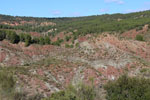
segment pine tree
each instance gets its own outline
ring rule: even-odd
[[[31,37],[29,34],[26,34],[25,37],[25,46],[29,46],[31,43],[32,38]]]

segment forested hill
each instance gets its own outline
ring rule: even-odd
[[[129,30],[135,28],[140,28],[144,26],[142,25],[150,24],[150,11],[142,11],[144,12],[140,12],[125,14],[116,14],[108,15],[110,14],[91,16],[83,17],[57,18],[46,18],[28,17],[22,17],[14,16],[0,15],[0,28],[3,29],[18,29],[29,32],[31,31],[36,32],[46,32],[51,29],[58,29],[53,33],[58,33],[64,31],[69,31],[74,32],[72,31],[77,30],[76,34],[79,35],[83,35],[91,33],[113,32],[117,32],[121,33],[127,30]],[[43,25],[44,24],[40,24],[44,22],[49,22],[49,24]],[[5,21],[5,25],[4,23]],[[7,25],[6,23],[7,21]]]
[[[136,28],[140,28],[144,26],[142,25],[149,24],[150,24],[150,11],[143,11],[145,12],[141,12],[126,14],[116,14],[110,15],[106,14],[106,15],[95,16],[83,17],[75,18],[71,20],[67,23],[64,20],[64,23],[60,24],[58,24],[59,28],[59,30],[68,30],[66,29],[71,28],[71,30],[76,29],[77,29],[80,34],[82,33],[85,34],[94,33],[111,32],[116,31],[121,33],[128,30]]]

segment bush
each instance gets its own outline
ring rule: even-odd
[[[79,97],[80,98],[82,99],[80,100],[94,100],[94,99],[96,95],[95,90],[94,92],[94,87],[93,86],[89,86],[87,85],[81,84],[78,89],[77,94]]]
[[[65,39],[67,41],[69,41],[71,38],[71,36],[66,36]]]
[[[4,92],[11,92],[13,90],[15,83],[14,79],[13,79],[12,75],[10,75],[6,72],[0,71],[0,87],[3,91],[4,89]]]
[[[58,37],[57,41],[53,42],[52,45],[55,45],[60,46],[63,41],[64,43],[64,40],[63,39],[59,39]]]
[[[44,38],[45,44],[50,44],[51,42],[50,37],[46,36]]]
[[[41,37],[39,39],[39,44],[44,45],[45,43],[44,39],[45,38]]]
[[[139,41],[144,41],[144,39],[142,35],[136,35],[136,38],[135,39]]]
[[[4,40],[6,37],[6,33],[4,31],[0,31],[0,41]]]
[[[73,45],[65,44],[65,47],[68,48],[73,48]]]
[[[140,26],[136,28],[136,31],[142,30],[143,28],[143,26]]]
[[[32,43],[39,44],[39,40],[40,42],[39,38],[35,37],[32,39]]]
[[[7,36],[6,36],[8,40],[10,40],[11,43],[18,43],[20,40],[19,36],[15,33],[17,32],[9,31],[11,32],[7,33]]]
[[[25,36],[25,46],[29,46],[30,45],[32,40],[31,35],[27,34]]]
[[[79,47],[79,43],[76,43],[75,46],[78,47]]]
[[[19,33],[20,41],[25,42],[25,34],[24,33],[20,33],[20,35]]]
[[[0,99],[2,100],[2,98],[9,98],[13,97],[14,90],[15,84],[15,82],[12,75],[7,72],[3,70],[1,70],[0,73]],[[12,99],[7,99],[10,100]]]
[[[93,86],[83,85],[85,84],[81,84],[77,86],[77,87],[70,85],[66,90],[55,93],[51,95],[51,97],[43,99],[44,100],[94,100],[96,94],[94,90],[94,87]]]
[[[104,88],[105,88],[106,91],[107,89],[107,100],[150,100],[150,79],[138,78],[134,77],[134,78],[129,77],[125,75],[123,75],[123,76],[118,79],[119,80],[108,82],[110,83],[106,84]]]

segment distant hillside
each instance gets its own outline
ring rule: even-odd
[[[18,24],[16,28],[16,26],[10,26],[10,25],[1,27],[1,28],[20,29],[24,31],[37,31],[39,32],[48,31],[48,29],[57,28],[56,34],[62,31],[72,31],[77,30],[76,34],[80,35],[83,34],[83,35],[91,33],[95,33],[110,32],[119,32],[121,33],[127,30],[128,30],[141,27],[145,25],[146,24],[150,24],[150,11],[142,11],[144,12],[140,12],[125,14],[115,14],[109,15],[109,14],[93,16],[81,17],[63,18],[45,18],[27,17],[21,17],[15,16],[17,17],[2,15],[0,15],[0,19],[1,23],[4,22],[16,23],[14,22],[20,23],[23,21],[24,21],[28,24]],[[51,27],[45,26],[46,27],[41,26],[41,28],[39,25],[44,22],[52,22],[57,24],[53,27]],[[38,24],[38,28],[34,26]],[[42,29],[43,27],[43,30],[40,30],[40,28]]]
[[[125,14],[115,14],[109,15],[109,14],[93,16],[79,17],[74,17],[66,18],[68,17],[60,18],[48,18],[28,17],[11,16],[7,15],[0,15],[0,26],[1,32],[8,33],[11,31],[15,31],[16,33],[20,35],[20,33],[28,33],[32,36],[31,43],[45,44],[49,44],[51,43],[49,41],[53,40],[53,43],[50,44],[60,46],[63,41],[68,40],[66,41],[72,40],[72,44],[74,45],[75,40],[82,36],[84,36],[88,34],[94,35],[95,34],[100,34],[106,32],[111,34],[116,33],[120,35],[121,34],[130,30],[134,29],[138,30],[142,30],[146,24],[149,28],[150,20],[150,11],[142,11],[144,12],[140,12]],[[48,42],[42,38],[33,38],[36,37],[45,36],[45,35],[51,38],[51,40],[48,40]],[[74,46],[70,45],[66,44],[66,47],[72,47]],[[3,39],[1,39],[1,40],[5,39],[3,35],[1,34]],[[23,41],[24,43],[25,41],[25,36]],[[43,38],[47,39],[49,38],[45,37]],[[10,39],[11,38],[7,39],[10,40]],[[45,41],[47,42],[42,42]]]

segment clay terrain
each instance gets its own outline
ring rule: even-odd
[[[70,83],[76,84],[77,82],[82,81],[88,83],[90,78],[94,78],[94,84],[98,86],[105,83],[109,80],[113,80],[117,78],[125,72],[129,73],[130,75],[134,75],[141,74],[140,71],[143,68],[150,67],[149,63],[150,59],[150,42],[140,42],[135,40],[131,40],[121,39],[112,35],[104,34],[97,37],[89,37],[89,39],[86,39],[81,42],[79,42],[79,46],[76,48],[71,48],[59,47],[51,45],[43,45],[45,46],[37,45],[30,45],[29,47],[25,47],[23,43],[16,44],[12,44],[5,40],[0,43],[0,62],[1,66],[11,66],[10,69],[15,70],[18,86],[22,84],[24,89],[22,89],[30,93],[42,93],[46,96],[54,92],[64,88]],[[23,71],[17,71],[21,69]],[[83,37],[86,38],[88,37]]]
[[[72,48],[66,48],[64,44],[73,42],[70,40],[61,44],[60,46],[52,45],[48,45],[32,44],[26,47],[24,42],[20,42],[17,44],[13,44],[9,41],[5,39],[2,41],[0,41],[0,64],[1,68],[8,71],[8,72],[12,72],[16,81],[16,90],[18,91],[27,93],[28,96],[33,95],[39,94],[44,97],[48,97],[53,93],[58,91],[63,90],[70,84],[77,84],[82,81],[87,84],[90,84],[91,77],[94,81],[94,86],[102,89],[102,95],[105,95],[105,92],[102,87],[110,80],[116,80],[120,76],[124,74],[128,74],[130,76],[137,76],[142,77],[140,76],[149,77],[150,75],[150,71],[143,72],[141,70],[150,68],[150,40],[148,37],[150,34],[148,25],[144,25],[141,30],[132,29],[122,33],[118,35],[117,33],[113,34],[109,34],[108,32],[104,32],[96,35],[88,34],[84,36],[80,36],[74,41],[77,45]],[[51,40],[54,41],[59,37],[60,39],[65,37],[65,36],[73,34],[72,32],[66,34],[63,30],[60,34],[55,35],[55,37],[51,37]],[[15,23],[3,22],[3,24],[9,24],[13,26],[16,26],[20,24],[28,23],[30,22],[26,22],[22,21],[19,23]],[[139,41],[135,39],[136,35],[140,35],[144,36],[145,41]],[[40,25],[56,25],[55,23],[51,22],[44,22]],[[35,36],[40,37],[40,32],[31,32],[31,35]],[[35,23],[34,21],[29,23],[31,24]]]

